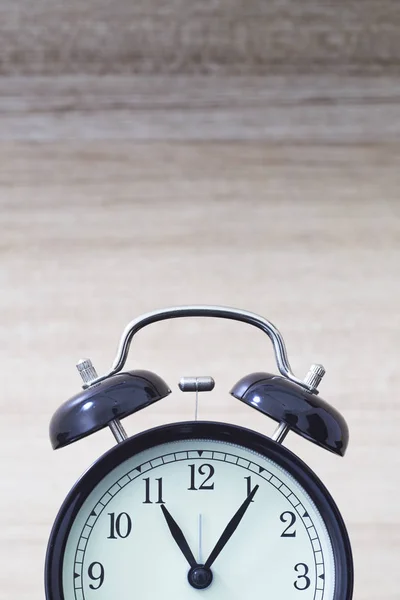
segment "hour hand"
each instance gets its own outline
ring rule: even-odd
[[[185,557],[191,567],[196,567],[197,563],[191,550],[182,531],[167,509],[164,504],[161,504],[161,509],[165,518],[170,531],[176,543]]]

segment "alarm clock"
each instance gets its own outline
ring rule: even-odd
[[[83,381],[83,390],[59,407],[50,422],[50,439],[54,449],[63,447],[108,426],[118,442],[88,469],[70,491],[57,516],[50,535],[45,564],[46,600],[246,600],[250,598],[273,600],[351,600],[353,591],[353,566],[350,542],[343,519],[331,495],[318,477],[300,458],[283,446],[284,437],[291,431],[340,456],[344,455],[348,442],[348,428],[343,416],[319,396],[317,388],[325,372],[321,365],[313,365],[304,380],[297,378],[291,370],[283,337],[271,322],[251,312],[219,306],[181,306],[150,312],[129,323],[122,335],[115,360],[110,371],[99,377],[89,359],[82,359],[77,366]],[[179,317],[207,317],[231,319],[257,327],[266,333],[272,343],[279,374],[256,372],[242,377],[230,390],[233,397],[276,421],[278,425],[271,438],[232,423],[198,420],[196,411],[194,420],[161,425],[128,438],[121,422],[123,418],[167,397],[171,390],[159,376],[148,370],[123,370],[133,336],[143,327],[159,321]],[[192,392],[197,396],[214,388],[214,380],[210,376],[182,377],[179,386],[182,392]]]

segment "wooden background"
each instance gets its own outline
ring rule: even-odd
[[[64,496],[82,471],[114,442],[106,430],[54,454],[47,437],[49,419],[60,403],[81,388],[74,365],[81,356],[91,356],[100,374],[110,367],[121,332],[129,320],[155,308],[184,303],[216,303],[253,310],[272,320],[284,334],[294,372],[303,377],[312,362],[322,362],[327,370],[320,394],[344,413],[352,432],[348,454],[342,460],[291,434],[285,443],[310,464],[331,490],[347,522],[354,549],[356,573],[355,600],[398,600],[397,574],[400,551],[399,469],[400,465],[398,389],[400,383],[399,366],[400,163],[399,2],[389,0],[327,3],[305,2],[152,2],[31,2],[4,0],[0,7],[0,251],[1,425],[2,486],[0,497],[0,600],[43,600],[43,559],[51,525]],[[156,424],[193,417],[193,402],[176,388],[182,374],[211,374],[217,379],[215,391],[201,399],[201,417],[238,422],[270,435],[275,425],[231,398],[227,391],[240,376],[255,369],[274,370],[273,354],[267,337],[241,324],[196,320],[158,324],[138,335],[128,366],[152,369],[165,378],[175,392],[170,398],[123,422],[130,434]]]
[[[238,73],[305,72],[316,71],[375,72],[398,71],[400,56],[399,32],[400,6],[398,0],[216,0],[113,0],[35,0],[2,0],[0,7],[0,72],[7,74],[30,74],[91,73],[99,74],[114,73]]]

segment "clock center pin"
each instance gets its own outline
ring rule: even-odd
[[[207,568],[203,565],[196,565],[189,570],[188,575],[188,580],[191,586],[197,589],[204,589],[208,587],[211,583],[213,579],[213,575],[211,569]]]

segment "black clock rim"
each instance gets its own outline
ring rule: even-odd
[[[81,506],[96,485],[114,468],[137,453],[163,443],[188,439],[210,439],[243,446],[260,454],[274,461],[294,477],[309,495],[322,516],[332,543],[335,567],[335,584],[334,600],[351,600],[353,593],[353,562],[350,542],[344,521],[335,502],[327,489],[314,472],[296,455],[287,448],[260,433],[236,425],[211,421],[189,421],[163,425],[147,430],[129,438],[106,452],[83,474],[70,491],[62,505],[55,520],[50,536],[45,561],[45,586],[46,600],[66,600],[62,588],[62,567],[65,548],[70,529]]]

